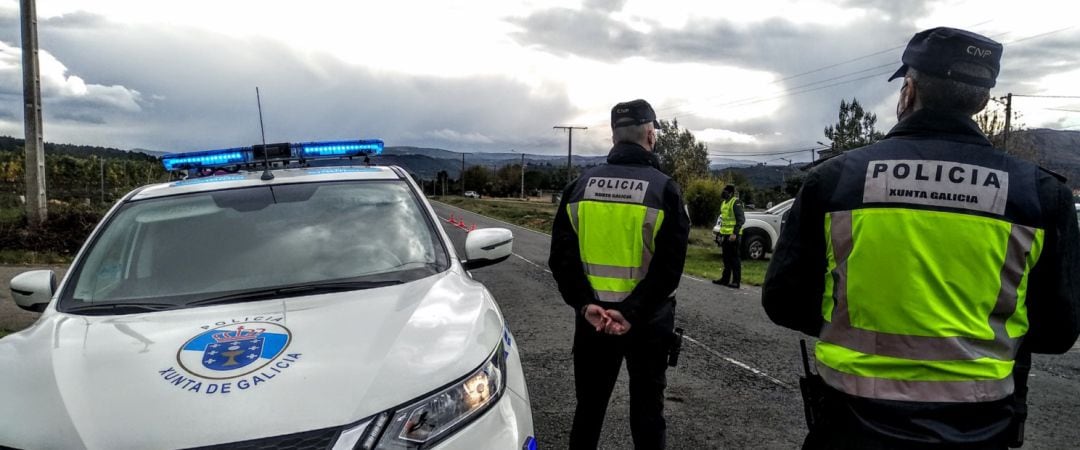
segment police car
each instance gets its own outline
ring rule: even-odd
[[[169,171],[220,170],[223,174],[142,187],[126,195],[103,217],[60,282],[48,269],[22,273],[10,282],[18,306],[43,313],[34,326],[0,340],[0,446],[27,449],[50,448],[169,449],[206,447],[358,449],[535,449],[530,405],[516,343],[493,296],[466,271],[502,261],[511,255],[512,233],[505,229],[479,229],[468,234],[462,261],[421,191],[401,168],[363,165],[317,167],[328,157],[366,158],[383,150],[382,140],[269,145],[169,155],[162,158]]]

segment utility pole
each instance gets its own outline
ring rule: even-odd
[[[586,130],[588,127],[570,126],[554,126],[553,129],[564,129],[568,131],[568,148],[567,171],[567,183],[571,182],[572,174],[572,134],[574,129]]]
[[[525,156],[522,152],[521,159],[521,164],[520,168],[521,172],[521,196],[522,200],[526,200],[525,193]]]
[[[460,175],[461,181],[461,191],[463,197],[465,193],[465,155],[466,154],[462,153],[462,158],[461,177]]]
[[[100,172],[100,187],[101,203],[104,204],[105,202],[105,184],[104,173],[105,175],[104,166],[104,158],[99,158]]]
[[[20,6],[22,26],[22,49],[25,135],[24,144],[25,157],[26,213],[31,226],[39,226],[45,222],[47,214],[45,172],[40,85],[40,74],[38,60],[38,44],[35,0],[20,0]]]
[[[1005,126],[1004,124],[1004,141],[1002,145],[1002,149],[1006,151],[1008,150],[1008,146],[1011,123],[1012,107],[1012,93],[1008,93],[1006,97]]]

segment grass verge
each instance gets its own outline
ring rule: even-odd
[[[70,264],[73,258],[72,256],[65,255],[49,252],[39,252],[24,250],[2,249],[0,252],[0,264],[38,265],[41,264]]]
[[[557,205],[541,202],[526,202],[510,199],[475,199],[452,196],[433,197],[434,200],[541,232],[550,233],[552,223]],[[711,228],[692,228],[683,273],[708,280],[718,279],[722,272],[722,257],[718,247],[714,242]],[[749,285],[761,285],[768,265],[768,261],[742,260],[742,283]]]
[[[496,218],[519,226],[546,233],[550,233],[557,205],[548,202],[532,201],[524,201],[513,199],[476,199],[453,196],[445,196],[441,197],[433,197],[434,200],[451,205],[486,216]]]

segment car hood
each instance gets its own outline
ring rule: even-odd
[[[76,316],[48,311],[33,327],[0,340],[0,440],[0,444],[18,447],[177,448],[239,441],[348,424],[429,393],[477,368],[499,343],[505,327],[500,314],[486,289],[454,270],[403,285],[368,290],[124,316]]]

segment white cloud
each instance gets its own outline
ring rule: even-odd
[[[99,113],[104,112],[116,112],[133,113],[141,111],[139,92],[122,86],[114,85],[87,84],[84,79],[76,75],[70,75],[66,66],[48,51],[39,50],[39,69],[42,101],[75,107],[100,109]],[[22,50],[0,41],[0,85],[8,87],[2,91],[14,94],[16,89],[21,95],[22,75]]]
[[[707,128],[702,130],[693,131],[696,138],[700,141],[709,144],[728,144],[732,143],[739,144],[753,144],[758,143],[758,139],[751,135],[741,133],[734,131],[722,129]]]

